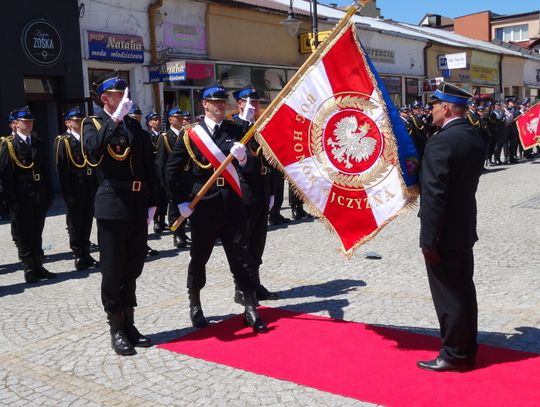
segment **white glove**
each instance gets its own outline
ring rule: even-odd
[[[235,142],[232,147],[231,146],[230,152],[238,161],[242,166],[246,164],[247,158],[246,148],[244,144],[237,142]]]
[[[148,208],[147,223],[149,226],[153,219],[157,209],[157,206],[153,206]]]
[[[128,93],[129,95],[129,90],[126,86],[123,97],[119,103],[119,104],[116,110],[112,115],[111,117],[116,121],[122,121],[124,117],[128,114],[132,107],[133,103],[129,98]]]
[[[271,210],[273,208],[275,200],[275,196],[273,195],[271,195],[269,199],[269,210]]]
[[[254,123],[256,109],[255,108],[250,102],[250,98],[248,98],[246,102],[246,104],[242,113],[240,115],[239,113],[239,118],[250,123]]]
[[[178,204],[178,208],[180,213],[183,218],[187,218],[193,213],[193,209],[189,208],[190,202],[182,202],[184,203]]]

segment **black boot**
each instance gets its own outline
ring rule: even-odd
[[[136,354],[136,352],[133,346],[128,339],[125,332],[125,317],[123,312],[119,312],[107,315],[110,326],[111,342],[111,346],[114,351],[119,355],[124,356],[128,356]]]
[[[267,326],[262,320],[257,312],[256,307],[257,302],[256,295],[254,291],[245,291],[244,294],[245,305],[244,318],[244,322],[245,326],[251,326],[254,332],[259,333],[267,331]]]
[[[187,241],[179,234],[175,234],[173,240],[173,245],[177,248],[186,248],[187,246]]]
[[[25,282],[31,284],[35,283],[39,281],[39,277],[34,270],[34,262],[32,258],[30,257],[25,257],[20,259],[23,266]]]
[[[133,346],[138,347],[149,347],[153,345],[151,339],[141,334],[138,330],[134,325],[134,307],[129,307],[124,310],[125,320],[125,332],[128,339]]]
[[[44,267],[43,268],[42,262],[42,258],[41,256],[37,256],[35,257],[34,258],[34,273],[41,279],[49,279],[56,278],[57,274],[51,272]]]
[[[91,266],[90,265],[85,258],[84,254],[82,250],[75,250],[74,253],[75,258],[74,263],[75,269],[78,271],[83,271],[89,268]]]
[[[265,301],[266,300],[275,300],[279,299],[279,296],[275,293],[270,291],[260,283],[260,274],[259,267],[256,267],[254,273],[254,280],[256,283],[256,289],[255,291],[257,300]],[[258,301],[255,305],[259,306]]]
[[[200,290],[189,290],[190,310],[190,318],[193,326],[197,328],[203,328],[208,326],[208,322],[203,313],[203,312],[200,300]]]
[[[88,247],[85,251],[83,255],[83,259],[85,260],[89,267],[99,267],[99,262],[93,258],[90,254],[90,248]]]

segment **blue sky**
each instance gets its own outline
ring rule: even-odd
[[[540,4],[538,0],[475,0],[471,1],[459,0],[442,1],[426,0],[376,0],[377,7],[381,10],[381,16],[398,21],[407,23],[418,24],[422,18],[427,13],[440,14],[452,18],[470,14],[481,11],[490,10],[494,13],[501,14],[515,14],[536,11],[540,10]],[[352,0],[318,0],[321,4],[336,3],[340,6],[344,6],[352,4]]]

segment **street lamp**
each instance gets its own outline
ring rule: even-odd
[[[295,16],[293,8],[293,4],[294,0],[290,0],[290,4],[287,19],[283,20],[282,23],[285,27],[288,33],[291,37],[296,36],[299,30],[300,25],[300,21]],[[317,4],[317,0],[310,0],[310,8],[311,26],[311,30],[315,47],[315,48],[319,45],[318,38],[318,25]]]
[[[293,8],[293,0],[290,0],[290,5],[288,13],[286,19],[282,21],[283,26],[284,25],[289,36],[292,37],[296,36],[299,30],[300,24],[301,24],[300,20],[296,18]]]

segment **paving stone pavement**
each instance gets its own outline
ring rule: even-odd
[[[48,269],[59,273],[59,278],[31,286],[24,284],[7,222],[0,223],[0,406],[362,406],[370,404],[286,382],[154,348],[142,349],[135,357],[117,357],[110,348],[109,336],[99,296],[100,275],[98,271],[76,272],[69,252],[62,203],[58,200],[46,221],[44,240]],[[264,264],[261,270],[263,282],[270,288],[279,292],[282,299],[265,305],[336,318],[402,328],[438,336],[437,324],[418,243],[418,222],[415,209],[398,218],[348,260],[337,251],[337,239],[317,221],[296,222],[282,228],[273,227],[269,234]],[[481,177],[478,195],[480,241],[476,245],[476,281],[478,294],[480,341],[487,344],[540,353],[540,228],[540,159],[510,166],[496,167]],[[188,252],[173,249],[171,234],[151,235],[150,246],[160,251],[160,257],[148,259],[138,285],[137,325],[142,332],[150,334],[156,342],[164,342],[193,331],[189,324],[187,295],[185,286]],[[208,283],[202,294],[205,313],[215,322],[241,312],[242,308],[232,301],[233,285],[222,248],[217,247],[208,265]],[[370,250],[382,255],[382,260],[368,260],[363,257]]]

